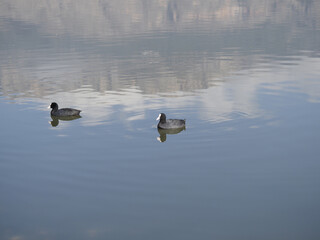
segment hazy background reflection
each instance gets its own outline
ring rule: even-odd
[[[319,44],[319,4],[315,1],[230,1],[223,3],[219,1],[62,1],[38,2],[2,1],[0,10],[2,38],[1,43],[1,94],[13,98],[61,98],[65,101],[79,102],[89,89],[96,102],[101,102],[105,98],[107,102],[107,92],[129,89],[128,99],[136,101],[135,106],[142,101],[137,96],[133,96],[131,90],[135,90],[141,94],[161,94],[167,97],[219,85],[223,86],[231,77],[249,69],[271,73],[270,68],[291,65],[303,66],[303,74],[315,71],[317,64],[313,58],[318,56]],[[317,85],[308,87],[314,94],[320,92]],[[255,87],[250,85],[253,92],[245,92],[243,96],[253,95]],[[60,96],[64,92],[72,92],[72,97]],[[121,91],[118,101],[125,99]],[[281,81],[281,77],[267,81]],[[108,105],[117,103],[108,101]]]
[[[61,0],[37,1],[1,0],[0,7],[0,238],[13,240],[32,239],[229,239],[320,239],[320,232],[318,228],[320,193],[320,149],[318,145],[320,141],[320,1],[312,0],[94,0]],[[187,119],[187,128],[173,132],[157,131],[155,118],[164,111],[169,117]],[[54,101],[61,107],[73,107],[82,110],[80,119],[51,119],[47,105]]]

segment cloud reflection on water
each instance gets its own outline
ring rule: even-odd
[[[304,57],[293,65],[284,67],[277,65],[273,66],[268,69],[259,68],[240,71],[233,76],[207,89],[184,92],[180,92],[172,93],[171,97],[158,94],[145,94],[136,87],[114,91],[98,92],[89,86],[84,86],[76,90],[69,92],[61,92],[45,96],[46,102],[53,100],[61,102],[66,106],[75,106],[83,108],[83,115],[82,124],[89,125],[106,124],[114,118],[114,114],[121,114],[123,121],[135,121],[145,119],[146,115],[146,111],[150,111],[154,110],[156,115],[160,109],[169,109],[173,110],[186,109],[197,109],[195,114],[205,121],[216,123],[231,120],[234,114],[240,115],[245,118],[268,117],[270,113],[267,112],[260,106],[261,100],[258,95],[263,91],[267,94],[280,94],[283,92],[294,92],[306,94],[311,102],[320,102],[320,87],[317,83],[317,77],[320,73],[317,67],[320,63],[320,59]]]
[[[15,0],[3,2],[0,11],[2,21],[0,28],[2,34],[0,66],[1,95],[19,102],[32,99],[45,105],[54,100],[65,106],[76,106],[83,109],[82,125],[108,124],[114,118],[114,114],[121,114],[123,123],[145,119],[147,110],[173,109],[195,109],[197,115],[205,121],[220,122],[232,119],[234,113],[250,119],[266,114],[260,104],[259,93],[262,89],[272,95],[283,91],[293,91],[307,94],[310,102],[319,102],[319,64],[318,41],[320,21],[319,13],[320,3],[312,1],[264,1],[258,4],[253,1],[191,1],[153,1],[149,3],[132,1],[70,1],[70,5],[63,1],[39,2],[30,5]]]
[[[319,114],[314,114],[309,128],[306,115],[316,112],[317,105],[299,113],[302,119],[287,127],[295,116],[296,104],[290,97],[279,103],[287,93],[318,103],[320,99],[320,45],[320,2],[311,0],[228,0],[154,0],[150,1],[122,0],[61,0],[39,1],[2,0],[0,4],[0,96],[13,102],[25,104],[24,112],[16,112],[17,108],[10,106],[2,110],[4,116],[2,149],[4,194],[2,194],[4,231],[1,236],[6,239],[53,239],[58,236],[68,239],[76,234],[80,239],[97,238],[139,238],[142,232],[146,238],[163,238],[155,234],[152,218],[157,219],[157,229],[172,229],[173,224],[180,222],[181,226],[173,232],[173,238],[197,238],[200,232],[211,239],[221,237],[231,225],[238,227],[228,232],[228,239],[239,239],[238,233],[257,224],[257,231],[249,233],[257,239],[269,236],[284,236],[285,231],[291,236],[311,236],[318,231],[308,231],[318,206],[313,189],[318,190],[316,174],[318,129],[316,119]],[[168,136],[168,144],[148,144],[158,136],[155,118],[161,112],[170,112],[170,116],[186,118],[188,130],[169,137],[167,132],[158,134],[163,142]],[[261,126],[266,121],[251,121],[236,134],[221,140],[227,131],[238,127],[237,123],[228,125],[215,136],[211,133],[219,131],[214,124],[236,119],[272,119],[266,124],[276,124],[282,121],[284,128],[266,129],[272,137],[263,135],[263,131],[248,131]],[[51,113],[46,107],[55,100],[62,107],[74,107],[82,110],[82,119],[60,122],[57,129],[47,125]],[[261,216],[267,216],[265,220],[272,226],[261,231]],[[196,223],[193,219],[199,219],[194,234],[183,231]],[[216,221],[218,227],[213,235],[208,219]],[[58,139],[48,135],[46,126],[60,137],[72,137]],[[303,220],[297,221],[291,217],[298,210]],[[22,125],[25,111],[29,126]],[[262,134],[247,141],[242,138]],[[40,232],[34,231],[38,220]],[[152,134],[141,134],[147,128]],[[89,128],[98,125],[109,125],[105,127]],[[172,145],[174,137],[181,139]],[[176,148],[183,150],[176,155]],[[297,130],[297,135],[288,134]]]

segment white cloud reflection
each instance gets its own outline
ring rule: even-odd
[[[266,112],[261,105],[263,100],[259,99],[262,90],[264,94],[281,94],[285,92],[293,92],[307,94],[307,100],[311,102],[320,102],[320,86],[319,82],[320,70],[316,67],[320,65],[320,59],[304,57],[290,66],[275,64],[266,68],[262,65],[255,68],[241,71],[207,89],[187,93],[185,92],[177,92],[170,95],[176,96],[146,95],[136,87],[114,91],[98,92],[89,86],[83,86],[82,88],[69,92],[60,92],[44,97],[47,102],[43,105],[48,105],[48,101],[55,101],[60,103],[60,107],[73,107],[83,109],[81,123],[88,126],[103,124],[107,124],[120,115],[124,125],[130,125],[129,122],[141,120],[146,118],[146,112],[154,110],[156,115],[159,111],[174,110],[180,113],[187,109],[195,109],[194,112],[202,120],[214,123],[231,120],[234,114],[247,118],[266,117],[270,117],[271,112]]]

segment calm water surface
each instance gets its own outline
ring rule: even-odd
[[[0,238],[6,240],[47,239],[235,239],[291,239],[320,239],[320,5],[320,1],[304,0],[241,1],[195,0],[140,1],[136,0],[112,1],[31,1],[1,0],[0,8]],[[158,132],[156,118],[161,111],[171,118],[187,118],[187,129],[180,132]],[[82,117],[71,121],[51,119],[47,106],[54,101],[62,107],[74,107],[82,110]]]

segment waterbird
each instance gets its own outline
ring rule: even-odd
[[[164,113],[160,113],[157,119],[155,120],[160,120],[157,126],[158,128],[163,129],[172,129],[181,128],[185,128],[185,126],[186,120],[178,119],[166,119],[166,115]]]
[[[58,109],[58,104],[56,102],[52,102],[50,106],[47,108],[51,108],[51,115],[53,116],[60,117],[77,116],[80,114],[81,110],[79,110],[71,108],[64,108]]]

